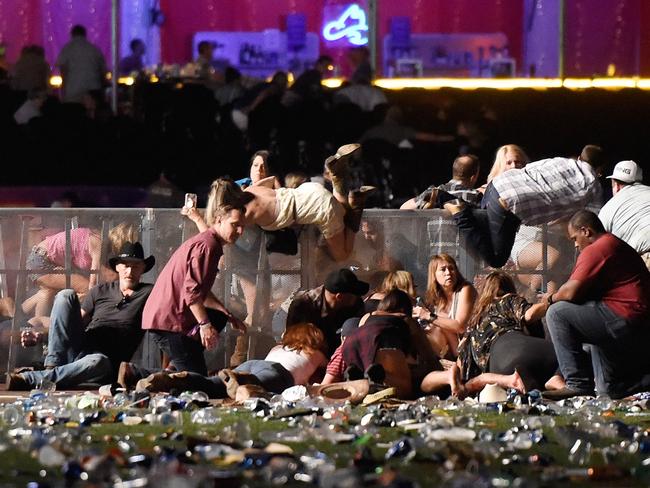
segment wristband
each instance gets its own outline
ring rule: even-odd
[[[210,319],[206,319],[197,323],[198,326],[211,325],[211,323]]]

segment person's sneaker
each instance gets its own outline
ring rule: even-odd
[[[117,383],[124,388],[128,390],[132,390],[136,385],[139,379],[140,379],[136,373],[132,363],[128,362],[121,362],[119,368],[118,372]]]
[[[6,381],[6,391],[27,391],[33,389],[27,382],[20,374],[8,373]]]
[[[556,401],[574,397],[579,396],[594,396],[594,390],[571,388],[573,387],[564,387],[564,388],[553,390],[546,390],[542,392],[542,396],[546,399]]]

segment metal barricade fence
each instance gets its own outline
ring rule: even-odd
[[[252,324],[248,338],[248,358],[262,357],[282,333],[292,293],[321,285],[329,271],[342,267],[350,267],[374,289],[389,271],[403,269],[411,272],[419,290],[426,290],[429,260],[435,254],[446,253],[455,258],[464,277],[477,283],[488,269],[468,253],[448,213],[440,210],[408,211],[371,209],[365,211],[352,256],[344,262],[335,263],[329,258],[321,238],[314,227],[299,228],[299,250],[295,256],[266,252],[266,234],[258,228],[249,228],[235,245],[227,246],[213,290],[236,315]],[[0,371],[42,362],[43,348],[21,348],[20,329],[27,321],[44,322],[54,295],[59,289],[73,287],[82,295],[91,275],[96,275],[98,283],[118,278],[107,267],[108,258],[116,252],[115,244],[127,236],[136,237],[143,245],[146,255],[153,254],[156,259],[155,267],[141,281],[153,283],[172,254],[181,243],[197,233],[196,226],[174,209],[68,209],[2,208],[0,212]],[[550,231],[544,227],[521,227],[513,253],[513,262],[505,266],[506,270],[516,275],[522,291],[534,299],[535,292],[543,290],[549,280],[561,282],[568,274],[576,253],[562,231]],[[64,244],[59,269],[39,268],[39,258],[46,249],[45,238],[58,234]],[[217,350],[206,354],[210,370],[226,366],[234,345],[235,334],[227,330]],[[161,364],[160,353],[155,345],[145,339],[134,359],[152,368]],[[99,269],[90,269],[91,256],[79,248],[84,232],[99,240]],[[47,274],[48,280],[37,279]]]

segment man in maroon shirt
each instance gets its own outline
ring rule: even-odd
[[[217,346],[220,331],[228,321],[234,327],[242,331],[246,330],[245,324],[228,311],[211,290],[218,272],[218,263],[223,253],[223,245],[234,243],[244,233],[244,206],[218,206],[212,197],[208,202],[212,222],[207,222],[208,228],[185,242],[175,251],[158,277],[144,308],[141,326],[168,357],[172,366],[178,371],[191,371],[207,376],[207,368],[203,352]],[[128,388],[134,386],[137,380],[153,372],[129,363],[121,363],[117,382]]]
[[[623,241],[606,231],[595,213],[583,210],[574,214],[569,223],[568,232],[580,254],[569,280],[554,293],[545,297],[551,305],[546,314],[546,319],[566,388],[544,392],[546,399],[560,399],[578,395],[594,395],[594,375],[597,393],[620,398],[647,388],[650,377],[650,363],[647,346],[650,335],[650,273],[635,250]],[[583,344],[591,344],[591,361],[583,348]]]

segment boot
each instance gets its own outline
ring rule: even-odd
[[[184,371],[184,372],[171,373],[162,371],[152,374],[138,381],[135,390],[146,390],[150,392],[168,392],[174,389],[177,389],[181,391],[192,390],[194,389],[188,380],[188,373]]]
[[[358,144],[347,144],[338,148],[337,152],[333,155],[327,158],[325,162],[325,168],[329,171],[331,178],[334,191],[343,196],[348,194],[347,184],[348,178],[348,163],[353,153],[359,149],[360,145]]]
[[[231,356],[230,361],[230,367],[233,368],[237,367],[248,359],[248,342],[249,336],[247,332],[246,334],[237,336],[236,341],[235,348]]]
[[[257,377],[250,373],[242,372],[237,372],[230,369],[222,369],[218,374],[219,378],[224,382],[228,396],[233,399],[236,399],[237,391],[238,388],[243,385],[254,385],[261,386]]]
[[[358,189],[349,192],[348,197],[349,209],[347,209],[344,219],[344,224],[356,234],[359,230],[363,211],[367,199],[377,188],[373,186],[363,186]]]

